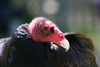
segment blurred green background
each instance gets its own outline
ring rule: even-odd
[[[35,17],[42,16],[47,18],[54,22],[59,28],[62,32],[78,32],[83,33],[92,39],[96,48],[95,56],[96,54],[98,61],[98,63],[99,67],[100,65],[100,44],[99,46],[100,40],[100,9],[100,0],[0,0],[0,38],[12,36],[12,33],[13,35],[15,29],[20,25],[24,23],[29,23]]]

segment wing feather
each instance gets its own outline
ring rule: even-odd
[[[85,35],[81,33],[75,32],[69,32],[71,33],[66,33],[64,34],[67,39],[72,42],[75,41],[81,41],[79,42],[83,43],[84,46],[88,49],[93,52],[95,51],[94,45],[92,40]]]
[[[4,38],[0,39],[0,57],[2,54],[2,52],[4,44],[5,43],[12,38],[10,37],[6,37],[8,38]]]

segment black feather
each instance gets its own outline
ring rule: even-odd
[[[89,44],[91,45],[90,41],[87,38],[83,38],[84,39],[82,40],[80,40],[80,38],[82,39],[82,38],[77,36],[72,34],[66,34],[65,36],[68,40],[70,44],[70,48],[67,52],[63,47],[56,45],[58,44],[52,44],[49,42],[42,43],[38,43],[34,41],[33,41],[28,32],[27,28],[28,24],[24,24],[24,25],[19,26],[16,30],[13,36],[7,40],[3,43],[4,45],[3,53],[0,57],[0,61],[1,65],[0,67],[97,67],[96,60],[94,55],[91,50],[93,49],[90,46],[90,48],[87,49],[87,45],[86,47],[84,44],[88,45]],[[1,41],[3,42],[2,38]],[[86,42],[85,39],[87,40]],[[93,45],[92,46],[94,49]]]

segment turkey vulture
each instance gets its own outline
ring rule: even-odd
[[[86,36],[83,34],[74,32],[66,33],[63,34],[53,22],[43,17],[38,17],[34,19],[33,19],[31,23],[27,24],[23,24],[16,29],[12,37],[11,37],[0,39],[0,67],[98,67],[96,63],[96,58],[94,54],[93,53],[95,50],[94,46],[91,39]]]

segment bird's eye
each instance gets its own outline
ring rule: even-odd
[[[54,33],[54,27],[51,27],[50,31],[53,33]]]
[[[49,28],[45,26],[43,29],[45,30],[43,31],[47,31],[48,29]]]

